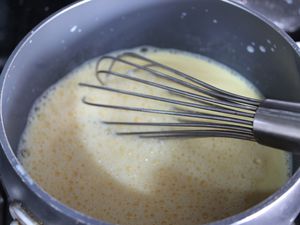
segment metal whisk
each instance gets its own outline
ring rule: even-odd
[[[83,103],[91,106],[156,114],[162,114],[176,117],[176,122],[152,122],[114,121],[103,121],[103,123],[111,125],[142,126],[157,127],[163,128],[166,130],[141,131],[117,132],[118,135],[137,135],[144,138],[178,138],[201,137],[223,137],[243,139],[258,142],[265,145],[279,148],[293,152],[300,152],[300,103],[289,102],[269,99],[259,100],[231,93],[213,86],[194,77],[150,59],[136,53],[128,52],[115,56],[106,55],[100,58],[97,63],[95,73],[100,85],[84,83],[79,83],[80,86],[118,93],[119,94],[158,101],[174,105],[171,110],[165,110],[153,108],[103,104],[90,101],[85,97],[82,99]],[[158,90],[166,91],[169,95],[168,97],[125,90],[111,87],[104,82],[105,77],[111,76],[144,85],[150,86]],[[122,64],[127,67],[126,73],[121,73],[113,69]],[[100,69],[102,62],[110,60],[109,66],[104,69]],[[151,76],[160,79],[165,82],[159,82],[151,80]],[[149,79],[138,75],[146,73]]]

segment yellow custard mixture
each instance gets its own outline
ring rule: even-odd
[[[155,108],[163,109],[165,105],[156,101],[147,102],[143,99],[77,86],[81,82],[100,85],[94,74],[97,59],[94,59],[82,65],[55,84],[38,99],[32,109],[19,146],[19,158],[30,175],[43,189],[65,204],[92,217],[115,224],[130,225],[191,225],[202,224],[234,215],[256,204],[277,190],[288,178],[289,170],[288,155],[281,151],[262,146],[253,142],[226,138],[158,139],[144,139],[134,136],[117,136],[114,132],[133,128],[106,125],[101,121],[169,121],[171,117],[146,113],[128,112],[94,107],[83,104],[81,100],[84,96],[91,101],[106,104],[131,105]],[[145,52],[138,49],[130,50],[175,68],[223,89],[246,96],[259,98],[261,96],[250,83],[223,65],[204,57],[175,50],[149,49]],[[106,77],[108,85],[110,81],[116,87],[138,92],[153,93],[147,86],[112,77]],[[158,90],[158,95],[163,90]]]

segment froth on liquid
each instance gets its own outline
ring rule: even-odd
[[[35,104],[31,112],[19,146],[19,156],[25,168],[36,182],[46,191],[65,204],[88,215],[114,224],[131,225],[193,225],[206,223],[238,213],[261,201],[280,187],[288,179],[288,166],[286,153],[246,141],[220,138],[165,140],[118,136],[114,135],[114,131],[125,127],[111,127],[100,122],[104,120],[131,121],[169,121],[170,117],[159,116],[133,112],[123,112],[88,106],[81,102],[82,97],[86,96],[93,101],[108,104],[147,106],[154,108],[162,108],[166,106],[158,102],[145,103],[143,99],[132,99],[127,96],[79,87],[78,82],[99,84],[94,75],[96,59],[81,66],[61,80],[46,92]],[[171,66],[221,88],[250,97],[259,97],[259,93],[247,82],[224,66],[205,58],[177,51],[151,49],[141,54]],[[108,77],[108,80],[117,87],[139,92],[154,93],[148,87]]]

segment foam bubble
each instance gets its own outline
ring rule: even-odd
[[[254,47],[253,47],[250,45],[249,44],[246,48],[249,53],[254,53],[255,51]]]
[[[70,28],[70,32],[72,32],[72,33],[76,31],[78,27],[76,26],[78,25],[75,25]]]
[[[180,16],[181,19],[184,19],[188,14],[186,12],[182,12]]]
[[[266,48],[264,46],[260,45],[259,48],[259,50],[263,53],[265,53],[266,52]]]

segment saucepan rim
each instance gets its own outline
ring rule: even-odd
[[[5,130],[2,111],[5,106],[3,98],[3,91],[6,79],[8,78],[14,60],[27,42],[31,39],[33,35],[50,22],[57,17],[66,12],[82,5],[95,0],[83,0],[69,5],[61,9],[50,16],[37,25],[31,32],[27,34],[17,46],[10,56],[4,67],[0,81],[0,86],[1,90],[0,95],[0,138],[3,149],[8,161],[24,184],[41,199],[59,212],[69,217],[75,218],[79,222],[87,224],[96,224],[109,225],[109,223],[93,218],[67,206],[57,200],[45,191],[36,183],[32,179],[20,163],[17,157],[14,153],[7,138]],[[221,220],[209,223],[209,225],[213,225],[230,224],[247,218],[254,215],[254,214],[267,207],[271,207],[274,202],[280,198],[300,180],[300,169],[298,169],[290,179],[278,190],[266,199],[247,210]],[[226,3],[245,11],[253,16],[254,19],[260,20],[277,32],[295,51],[300,59],[300,50],[294,41],[282,30],[269,21],[263,16],[248,9],[243,6],[228,0],[220,0]]]

